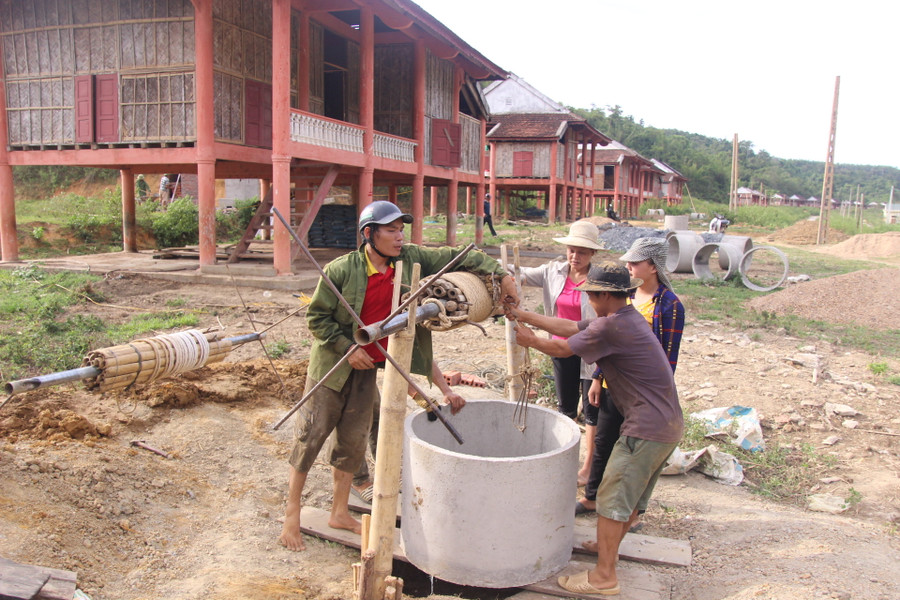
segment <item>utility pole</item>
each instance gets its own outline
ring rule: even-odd
[[[735,133],[733,137],[732,162],[731,173],[731,186],[729,198],[729,210],[733,212],[737,207],[738,168],[738,152],[739,146],[737,133]]]
[[[840,76],[836,76],[832,114],[827,155],[824,173],[822,195],[820,203],[820,210],[819,225],[816,245],[821,245],[827,243],[827,233],[831,208],[831,197],[833,193],[834,158],[836,128],[838,108],[838,104],[840,81]]]

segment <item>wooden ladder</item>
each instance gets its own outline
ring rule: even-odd
[[[270,218],[275,216],[273,210],[273,190],[271,186],[267,193],[260,203],[240,240],[231,251],[227,263],[235,263],[244,258],[274,258],[273,253],[264,254],[247,252],[251,243],[271,245],[275,242],[271,239],[255,240],[258,231],[271,231],[275,228]],[[318,212],[326,196],[330,190],[339,172],[338,165],[332,165],[329,169],[318,187],[314,198],[300,223],[294,229],[300,239],[304,239],[308,233]],[[292,197],[290,215],[285,217],[291,223],[301,214],[295,211],[296,200]],[[291,261],[296,260],[300,252],[300,248],[292,240]]]

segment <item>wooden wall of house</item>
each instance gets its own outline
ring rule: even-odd
[[[426,55],[425,112],[425,146],[424,159],[426,164],[432,164],[432,142],[431,138],[432,124],[432,119],[439,119],[452,120],[452,98],[454,65],[449,61],[440,59],[427,50]]]
[[[409,44],[376,45],[375,52],[374,113],[374,126],[377,131],[408,138],[413,136],[412,118],[414,45]]]
[[[464,114],[460,114],[461,134],[461,161],[460,170],[470,173],[479,173],[482,169],[482,157],[484,153],[482,143],[482,122],[479,120]]]
[[[215,110],[214,127],[216,140],[241,143],[245,141],[246,88],[248,80],[271,86],[272,74],[272,0],[216,0],[213,10],[214,100]],[[291,35],[291,65],[297,65],[299,43],[296,35]],[[295,68],[291,80],[291,104],[297,106],[298,90]],[[299,26],[299,15],[293,10],[290,17],[295,32]]]
[[[0,42],[3,46],[9,126],[9,143],[13,146],[67,145],[75,143],[75,75],[119,74],[119,139],[123,141],[151,139],[162,131],[169,140],[194,138],[193,97],[193,72],[194,50],[193,8],[190,0],[54,0],[4,0],[0,5]]]
[[[550,178],[550,153],[551,145],[546,142],[509,142],[496,145],[495,169],[497,177],[513,177],[514,152],[532,152],[532,176],[536,178]]]

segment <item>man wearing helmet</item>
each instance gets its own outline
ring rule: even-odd
[[[280,541],[289,549],[299,551],[305,548],[300,530],[301,499],[307,476],[329,434],[336,432],[329,459],[333,469],[334,487],[329,526],[360,533],[360,523],[349,513],[348,504],[353,475],[365,459],[366,444],[378,395],[376,380],[377,367],[383,366],[385,358],[376,343],[356,349],[298,411],[296,441],[290,457],[289,493]],[[379,323],[391,313],[395,261],[403,261],[402,285],[409,287],[413,263],[421,264],[421,277],[432,275],[448,264],[461,251],[453,248],[428,248],[404,243],[404,225],[412,222],[412,217],[390,202],[376,201],[365,207],[360,215],[359,230],[364,242],[357,250],[326,264],[325,273],[365,324]],[[353,335],[358,326],[328,285],[320,279],[307,312],[307,324],[315,338],[310,355],[306,385],[308,390],[325,376],[354,344]],[[416,327],[411,372],[428,376],[441,390],[455,414],[466,402],[449,388],[432,358],[431,332],[423,327]],[[514,282],[498,262],[480,251],[474,249],[454,269],[501,277],[501,291],[505,301],[517,304],[518,300]]]

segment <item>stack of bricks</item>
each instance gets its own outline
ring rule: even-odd
[[[479,377],[471,374],[463,373],[456,371],[449,371],[443,373],[446,382],[451,386],[460,384],[483,388],[487,386],[487,382]]]

